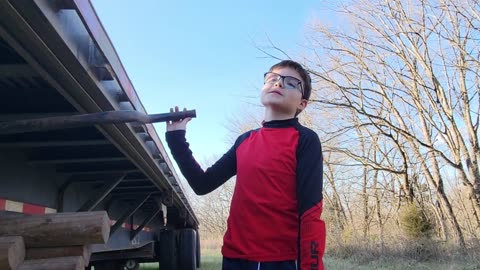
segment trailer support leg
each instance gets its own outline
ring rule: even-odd
[[[101,203],[105,198],[126,176],[126,174],[125,174],[121,176],[122,177],[111,179],[113,180],[106,181],[104,186],[103,186],[102,190],[95,194],[82,205],[77,211],[78,212],[83,212],[87,211],[87,212],[91,211]]]
[[[60,213],[64,211],[64,198],[66,189],[74,182],[70,180],[66,180],[59,188],[58,192],[57,201],[57,212]]]
[[[110,232],[110,236],[120,228],[124,222],[128,220],[128,218],[134,214],[138,209],[140,209],[143,204],[149,199],[150,195],[149,193],[144,199],[139,200],[137,204],[132,208],[125,212],[122,217],[118,220],[117,220],[115,224],[111,226]]]
[[[144,220],[139,226],[139,227],[134,230],[131,231],[130,240],[132,240],[142,231],[144,227],[150,223],[161,211],[162,213],[162,208],[159,208],[155,213]]]

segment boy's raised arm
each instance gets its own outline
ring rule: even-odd
[[[299,211],[300,226],[299,231],[299,257],[298,255],[300,270],[323,270],[323,256],[325,248],[326,232],[325,223],[321,218],[323,198],[322,192],[323,186],[323,161],[320,141],[317,134],[308,129],[300,138],[299,145],[297,151],[297,196]]]
[[[192,152],[189,148],[189,144],[186,140],[186,130],[174,130],[166,132],[166,140],[173,156],[177,163],[181,171],[196,194],[201,195],[207,194],[220,186],[233,176],[236,174],[236,160],[235,145],[226,153],[213,165],[205,171],[201,167],[194,158]]]

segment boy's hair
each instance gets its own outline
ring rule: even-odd
[[[273,71],[274,69],[281,68],[289,68],[293,69],[298,72],[300,76],[304,83],[302,86],[303,88],[303,98],[307,100],[308,101],[310,97],[311,93],[311,78],[309,74],[302,66],[302,65],[294,61],[290,60],[284,60],[272,66],[269,71]]]

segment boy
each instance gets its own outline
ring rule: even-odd
[[[323,269],[323,255],[325,247],[325,225],[321,218],[322,207],[323,167],[320,141],[316,133],[309,129],[300,125],[296,116],[306,107],[311,91],[311,78],[299,63],[287,60],[276,64],[264,75],[264,84],[261,95],[261,101],[265,108],[265,118],[261,128],[249,131],[239,136],[233,147],[205,172],[196,162],[185,139],[186,125],[191,119],[185,119],[167,124],[166,140],[181,171],[194,191],[199,195],[206,194],[214,190],[236,174],[237,178],[222,249],[223,260],[222,270],[285,270],[289,269],[316,270]]]

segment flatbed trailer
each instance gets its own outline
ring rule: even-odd
[[[48,213],[106,211],[110,220],[110,236],[106,244],[92,245],[88,268],[103,269],[138,269],[139,262],[159,262],[160,269],[173,270],[191,270],[200,266],[200,256],[198,228],[199,223],[166,151],[151,123],[134,122],[96,123],[67,128],[27,130],[2,129],[15,122],[37,118],[61,117],[65,118],[109,112],[134,112],[144,116],[146,112],[117,54],[90,1],[86,0],[0,0],[0,219],[12,215],[43,215]],[[168,91],[163,96],[168,99]]]

